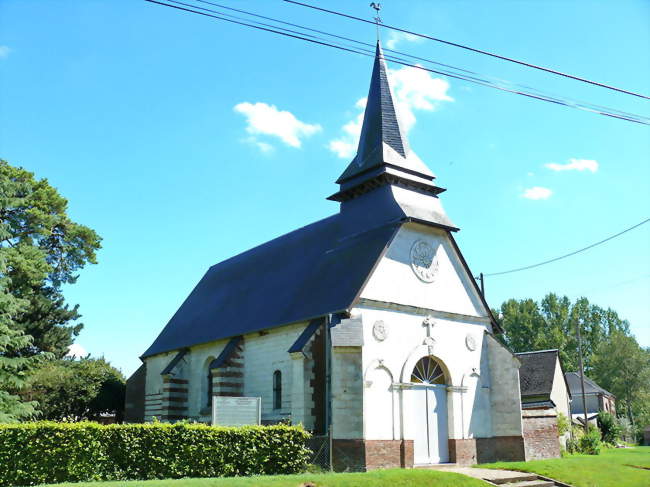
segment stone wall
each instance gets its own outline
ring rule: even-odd
[[[363,395],[361,347],[333,347],[331,361],[331,396],[332,410],[331,414],[333,439],[363,439]]]
[[[262,397],[262,421],[273,422],[290,417],[294,391],[292,386],[294,371],[292,359],[287,352],[307,323],[300,323],[245,335],[243,342],[226,366],[212,371],[212,391],[218,395]],[[160,374],[176,355],[176,351],[153,356],[146,359],[145,409],[144,420],[151,421],[154,416],[171,421],[185,418],[205,422],[211,421],[211,411],[208,405],[208,379],[209,365],[222,351],[229,340],[221,340],[196,346],[190,349],[168,377],[163,378]],[[273,373],[277,370],[281,371],[282,387],[282,408],[273,409]],[[305,381],[309,381],[312,375],[306,374]]]
[[[244,396],[262,397],[262,420],[272,422],[290,418],[292,405],[293,387],[293,362],[288,350],[304,329],[307,323],[301,323],[244,335],[244,340],[246,344],[243,356],[244,368]],[[280,409],[273,409],[273,375],[276,370],[281,371],[282,393],[282,404]]]
[[[558,436],[557,419],[557,412],[553,409],[532,409],[523,411],[523,429],[525,445],[526,461],[551,458],[556,458],[560,456],[560,441]]]
[[[520,461],[525,459],[525,446],[523,436],[502,436],[482,438],[458,439],[449,439],[449,461],[453,463],[457,463],[461,465],[470,465],[480,463],[488,463],[498,461]]]
[[[520,362],[501,344],[492,336],[488,334],[488,350],[491,378],[491,389],[490,393],[493,432],[495,437],[502,436],[508,437],[513,436],[521,437],[522,433],[521,404],[520,395],[519,370]]]

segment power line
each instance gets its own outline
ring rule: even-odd
[[[398,27],[385,24],[380,24],[382,27],[449,45],[517,64],[546,72],[586,83],[637,97],[650,100],[650,96],[645,95],[602,83],[541,66],[501,55],[480,49],[437,38]],[[375,23],[369,20],[340,12],[293,0],[282,0],[282,1],[347,18],[358,21],[374,25]]]
[[[485,79],[458,73],[453,73],[437,69],[432,69],[409,63],[402,59],[391,55],[384,58],[399,65],[410,67],[496,89],[502,91],[585,111],[645,125],[650,125],[650,119],[646,117],[596,105],[583,103],[572,100],[563,99],[543,94],[536,89],[537,93],[531,93],[521,89],[505,87]],[[231,15],[175,0],[158,1],[154,0],[144,0],[148,2],[236,24],[328,47],[369,57],[374,57],[374,53],[364,49],[331,43],[311,35],[267,24],[253,21],[242,22],[240,17],[235,17],[240,20],[225,18],[219,15]],[[205,12],[214,12],[220,14],[216,15]],[[254,25],[247,22],[253,22],[259,25]],[[174,5],[165,2],[171,2],[178,5]],[[193,9],[204,10],[199,11]]]
[[[375,44],[369,43],[317,29],[271,17],[245,10],[206,0],[193,0],[193,1],[209,5],[255,17],[304,30],[351,42],[355,44],[372,48],[369,52],[374,55]],[[495,77],[483,75],[469,70],[438,62],[431,59],[416,56],[388,48],[383,48],[384,52],[391,53],[443,67],[462,73],[471,78],[470,74],[478,76],[473,79],[482,83],[486,81],[485,77],[502,84],[536,92],[548,98],[553,98],[557,100],[557,95],[549,94],[529,86],[515,83]],[[164,0],[172,3],[176,3],[211,12],[258,24],[263,26],[277,28],[288,32],[297,33],[296,31],[281,28],[276,26],[237,17],[226,13],[191,5],[175,0]],[[588,106],[595,110],[614,112],[618,114],[634,118],[638,118],[638,116],[630,113],[598,105],[588,102],[574,101],[583,106]],[[300,31],[300,34],[307,35],[312,38],[325,39],[310,35]],[[360,50],[368,51],[365,48]]]
[[[252,12],[205,0],[193,0],[200,3],[206,4],[241,13],[251,16],[302,29],[307,31],[314,32],[368,47],[374,49],[375,44],[365,42],[313,28],[275,18],[262,15]],[[478,74],[478,73],[446,64],[434,61],[430,59],[420,57],[388,48],[384,48],[384,52],[390,52],[418,60],[460,71],[470,74]],[[176,0],[165,0],[171,2],[176,4]],[[220,15],[228,15],[221,12]],[[213,12],[215,11],[208,9],[204,9]]]
[[[484,277],[502,275],[521,271],[530,269],[558,261],[585,251],[607,242],[628,232],[641,226],[650,221],[650,217],[622,231],[597,242],[580,249],[561,256],[557,257],[535,264],[504,271],[485,274]]]

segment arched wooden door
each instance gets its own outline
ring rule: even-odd
[[[414,367],[411,377],[411,382],[413,386],[411,390],[411,421],[413,422],[415,435],[414,442],[414,458],[415,464],[426,464],[445,463],[449,461],[448,447],[447,398],[447,381],[443,370],[439,363],[432,357],[427,356],[419,360]]]

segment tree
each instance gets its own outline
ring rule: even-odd
[[[629,335],[629,323],[618,316],[616,312],[610,309],[605,310],[596,305],[591,305],[585,297],[581,298],[572,303],[568,297],[559,297],[551,292],[538,303],[531,299],[517,300],[512,299],[503,303],[499,311],[494,312],[505,331],[503,342],[515,352],[549,349],[558,349],[563,366],[568,371],[578,370],[578,351],[576,333],[577,328],[580,323],[585,371],[589,373],[592,367],[592,359],[598,346],[616,331]]]
[[[616,396],[618,409],[624,411],[631,423],[639,422],[636,413],[640,416],[645,417],[650,395],[650,350],[641,348],[633,336],[628,336],[620,332],[615,332],[608,341],[602,342],[596,351],[593,362],[593,377],[599,385]]]
[[[7,422],[12,422],[31,417],[35,412],[36,403],[32,401],[23,401],[17,393],[26,385],[25,377],[37,363],[48,357],[44,354],[38,356],[28,357],[15,356],[16,351],[23,349],[31,345],[31,337],[26,335],[22,331],[11,328],[12,316],[20,312],[24,302],[14,297],[7,291],[9,279],[5,277],[0,277],[0,423]],[[5,262],[0,254],[0,276],[5,276]]]
[[[32,336],[33,341],[22,349],[11,352],[20,355],[34,355],[44,351],[53,353],[58,357],[64,356],[83,325],[69,323],[80,318],[77,306],[71,308],[65,303],[61,290],[61,285],[74,283],[78,277],[77,272],[88,263],[96,263],[96,252],[100,247],[100,238],[92,229],[74,222],[67,216],[67,201],[44,179],[37,180],[31,172],[15,167],[0,158],[0,256],[6,264],[0,277],[7,278],[6,284],[8,293],[23,303],[19,311],[11,316],[9,327]]]
[[[21,393],[26,400],[37,400],[42,419],[59,420],[97,420],[102,413],[116,414],[118,422],[122,420],[125,392],[125,379],[121,372],[112,366],[103,358],[87,358],[78,360],[66,359],[47,361],[32,374],[28,386]]]

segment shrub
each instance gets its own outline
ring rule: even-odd
[[[584,427],[576,425],[571,425],[571,433],[570,437],[567,441],[566,446],[568,453],[579,453],[580,451],[579,441],[584,435]]]
[[[309,456],[305,443],[309,435],[302,428],[281,425],[271,426],[251,426],[236,428],[215,427],[198,424],[157,424],[103,425],[88,422],[74,423],[43,422],[0,425],[0,486],[31,485],[45,483],[110,480],[135,480],[192,477],[211,477],[262,474],[288,474],[305,470]]]
[[[562,436],[569,431],[570,427],[569,421],[566,415],[560,412],[557,416],[557,420],[558,436]]]
[[[597,427],[591,424],[588,426],[588,433],[585,434],[583,426],[573,425],[571,428],[571,436],[567,441],[566,446],[567,452],[572,454],[577,453],[591,454],[596,455],[600,453],[600,449],[602,445],[601,441],[601,434]]]
[[[593,455],[597,455],[600,453],[601,443],[601,434],[599,430],[594,425],[589,425],[588,432],[583,435],[578,441],[578,446],[580,453],[583,453]]]
[[[602,434],[602,438],[605,443],[614,444],[621,438],[621,428],[616,418],[608,412],[604,411],[599,411],[597,421]]]

